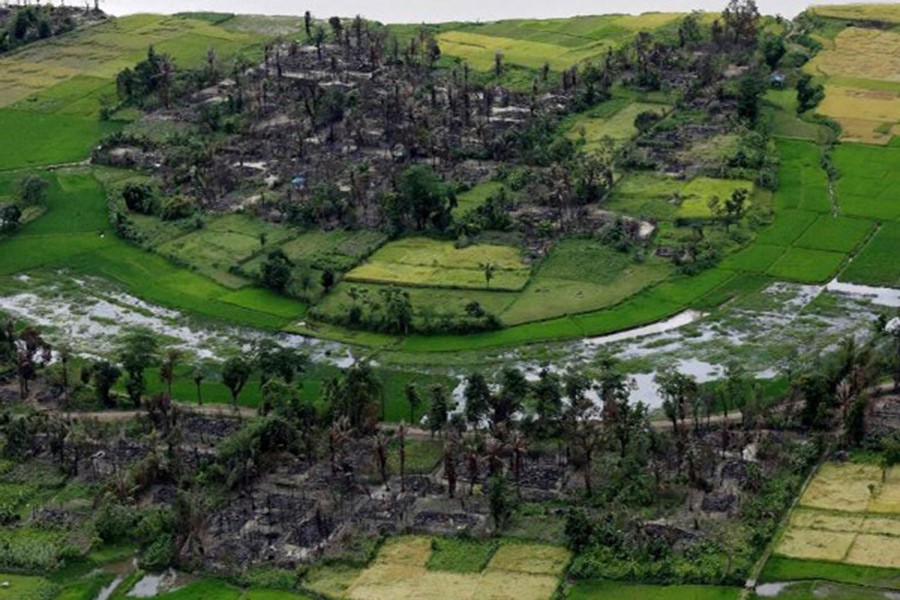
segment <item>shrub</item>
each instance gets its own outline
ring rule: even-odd
[[[160,209],[160,217],[164,220],[176,220],[186,218],[192,215],[195,210],[195,206],[194,202],[191,198],[181,195],[165,198]]]

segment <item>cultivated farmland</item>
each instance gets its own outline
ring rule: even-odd
[[[430,560],[432,553],[432,539],[427,537],[402,537],[392,539],[382,548],[373,564],[362,572],[342,597],[352,600],[392,600],[396,598],[444,598],[512,600],[548,600],[558,585],[558,580],[569,559],[569,554],[565,549],[533,544],[503,543],[496,548],[483,571],[473,572],[453,566],[450,570],[443,570],[444,562]],[[471,557],[478,561],[483,560],[482,553],[476,553]]]
[[[464,60],[476,69],[487,71],[493,68],[496,53],[501,52],[505,62],[519,66],[540,69],[546,62],[554,70],[565,70],[578,63],[598,56],[626,41],[640,30],[654,31],[677,20],[675,13],[648,13],[638,16],[618,15],[539,20],[512,20],[480,25],[470,25],[440,33],[438,38],[443,54]]]
[[[528,279],[530,270],[517,249],[512,247],[486,244],[457,248],[450,242],[441,242],[424,238],[411,238],[389,243],[376,252],[363,264],[349,272],[346,277],[347,281],[366,283],[394,283],[412,286],[512,290],[518,290],[524,287]],[[485,270],[488,265],[493,266],[493,276],[489,281],[486,277]]]
[[[900,569],[900,540],[895,533],[900,530],[900,470],[894,467],[887,470],[877,465],[850,463],[826,463],[814,477],[800,499],[799,504],[775,549],[776,555],[794,559],[821,561],[886,569]]]
[[[900,122],[900,34],[890,30],[881,30],[876,28],[848,27],[837,35],[834,41],[834,47],[823,50],[805,67],[810,73],[826,76],[826,98],[817,109],[820,114],[836,119],[843,127],[843,140],[883,145],[889,143],[893,135],[890,130]]]

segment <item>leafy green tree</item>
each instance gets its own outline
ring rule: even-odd
[[[0,204],[0,233],[13,231],[18,228],[22,213],[20,208],[14,203],[7,203],[3,204]]]
[[[499,392],[491,397],[491,423],[495,426],[508,422],[517,411],[521,410],[522,405],[530,390],[529,385],[523,374],[519,369],[512,367],[506,367],[501,371]]]
[[[722,14],[722,19],[724,23],[726,33],[730,33],[732,37],[731,41],[737,46],[744,48],[754,48],[757,42],[757,30],[760,14],[754,0],[730,0]]]
[[[782,58],[786,52],[786,48],[782,36],[771,33],[766,33],[762,39],[761,48],[764,59],[769,68],[773,70],[777,67]]]
[[[110,395],[110,391],[122,374],[119,368],[107,361],[101,361],[94,364],[91,368],[91,375],[96,395],[98,400],[103,406],[108,407],[114,406]]]
[[[118,357],[127,375],[126,390],[132,402],[136,407],[140,405],[142,396],[146,390],[146,382],[144,376],[144,371],[158,360],[159,348],[158,339],[147,329],[138,329],[124,336],[119,346]]]
[[[275,249],[268,253],[267,257],[261,267],[261,276],[263,281],[266,286],[278,292],[284,292],[291,281],[293,264],[281,249]]]
[[[796,82],[797,112],[802,113],[815,108],[823,100],[825,95],[824,88],[821,84],[814,84],[811,74],[806,73],[802,73]]]
[[[755,126],[757,122],[760,112],[760,106],[761,98],[767,88],[765,79],[758,70],[751,70],[739,78],[737,85],[737,111],[739,115],[748,121],[751,126]]]
[[[384,209],[389,220],[396,229],[401,230],[410,225],[415,229],[420,231],[430,227],[442,231],[451,223],[452,189],[444,183],[431,167],[424,165],[415,165],[406,169],[400,176],[396,192],[385,197]]]
[[[197,400],[198,406],[202,406],[202,384],[205,378],[205,375],[202,369],[198,365],[194,370],[192,374],[192,380],[195,386],[196,390]]]
[[[167,394],[171,399],[172,396],[172,388],[176,375],[176,367],[182,355],[181,351],[174,348],[167,350],[160,366],[160,379],[166,384]]]
[[[383,387],[370,363],[357,363],[342,372],[341,376],[330,379],[325,384],[323,392],[332,422],[345,417],[352,428],[361,432],[369,432],[376,429],[380,407],[383,417]]]
[[[131,182],[127,182],[122,190],[122,197],[125,202],[127,208],[132,211],[144,214],[153,214],[155,206],[155,194],[152,188],[146,184]]]
[[[409,382],[405,387],[405,397],[409,406],[410,413],[410,423],[415,423],[416,420],[415,416],[421,406],[422,400],[415,383]]]
[[[330,269],[326,269],[322,271],[321,280],[321,284],[326,293],[330,291],[333,287],[335,283],[335,276],[334,272]]]
[[[465,413],[467,421],[474,427],[478,426],[487,414],[490,409],[491,397],[491,391],[486,379],[483,374],[478,372],[470,374],[467,379],[464,391],[465,405]]]
[[[240,393],[249,379],[252,373],[252,365],[248,360],[241,356],[233,356],[226,360],[222,368],[222,381],[231,393],[233,406],[237,407],[238,398]]]
[[[487,484],[488,492],[488,501],[490,513],[495,526],[495,533],[501,532],[508,522],[515,508],[516,500],[514,495],[509,488],[509,485],[506,479],[500,475],[495,475],[489,479]]]
[[[446,388],[441,384],[434,384],[430,390],[430,403],[427,422],[432,436],[437,432],[441,431],[446,424],[449,416],[450,408],[450,404]]]
[[[45,201],[48,187],[47,181],[41,177],[33,174],[26,174],[17,179],[15,185],[15,196],[19,205],[24,207],[40,205]]]
[[[411,302],[409,293],[405,290],[392,286],[385,289],[380,289],[379,292],[383,299],[384,320],[383,324],[386,331],[391,333],[408,334],[411,330],[413,319],[413,308]]]
[[[296,376],[304,373],[308,366],[308,359],[307,355],[295,349],[282,346],[269,339],[264,339],[257,343],[254,354],[255,362],[260,374],[260,386],[264,385],[271,379],[277,377],[288,384],[292,384]]]
[[[533,384],[532,392],[535,398],[536,429],[539,438],[548,439],[561,434],[560,428],[563,409],[562,402],[562,387],[559,376],[546,369],[541,369],[538,381]]]

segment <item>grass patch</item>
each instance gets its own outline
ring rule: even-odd
[[[741,589],[716,586],[684,585],[663,586],[614,582],[580,582],[568,589],[564,597],[570,600],[734,600],[740,597]]]
[[[436,570],[463,573],[479,573],[484,570],[499,545],[495,540],[483,542],[458,538],[435,538],[432,543],[432,551],[426,566],[430,570]]]
[[[589,114],[576,120],[567,134],[569,138],[577,140],[583,138],[587,149],[589,150],[600,145],[604,138],[609,137],[616,141],[622,141],[632,138],[637,132],[634,123],[636,116],[643,112],[649,111],[661,114],[671,108],[665,105],[635,102],[626,105],[610,117],[601,117]]]
[[[794,559],[785,557],[772,556],[766,564],[760,576],[760,581],[769,582],[821,579],[837,582],[852,584],[900,589],[900,572],[894,569],[842,564],[830,562]]]
[[[435,287],[516,290],[523,288],[530,274],[530,269],[524,262],[518,248],[488,244],[479,244],[457,249],[452,242],[434,240],[427,238],[408,238],[389,243],[373,254],[367,262],[352,270],[344,277],[347,281],[367,283],[383,283],[416,286]],[[490,263],[495,267],[493,278],[488,286],[482,265]]]
[[[813,249],[841,252],[850,252],[857,248],[870,234],[875,225],[871,221],[840,217],[834,217],[823,215],[817,219],[796,242],[797,246]]]
[[[840,253],[794,247],[788,250],[768,271],[771,275],[793,281],[804,283],[821,283],[827,281],[835,274],[846,259],[846,255]]]
[[[895,191],[900,185],[900,171],[895,166],[900,163],[900,148],[885,148],[855,144],[842,144],[834,151],[834,162],[841,176],[837,183],[837,191],[842,215],[866,217],[878,220],[900,220],[900,201],[897,197]]]
[[[841,280],[868,285],[900,287],[900,261],[897,261],[897,248],[900,248],[900,223],[884,223],[841,274]]]
[[[724,268],[739,271],[755,273],[766,273],[774,264],[787,250],[785,247],[758,243],[754,243],[748,247],[726,258],[720,265]]]
[[[10,140],[15,138],[16,144],[0,144],[0,169],[15,169],[40,165],[75,162],[86,159],[91,149],[100,138],[121,128],[121,124],[114,122],[101,122],[94,118],[74,116],[62,114],[48,114],[9,109],[0,109],[0,129]]]
[[[54,585],[46,579],[42,577],[13,574],[0,573],[0,581],[9,583],[8,587],[0,587],[0,599],[19,600],[45,600],[53,595]]]
[[[497,193],[504,187],[503,183],[496,181],[489,181],[476,185],[468,190],[457,195],[457,205],[452,211],[454,218],[458,218],[468,212],[476,209],[484,204],[489,197]]]

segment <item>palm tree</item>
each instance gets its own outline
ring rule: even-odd
[[[352,433],[352,428],[349,420],[345,415],[335,420],[329,431],[328,441],[332,475],[336,475],[338,471],[339,462],[343,457],[345,446],[350,441]]]
[[[399,453],[400,474],[401,482],[401,492],[405,492],[405,476],[406,454],[406,437],[407,431],[405,423],[401,422],[398,431]]]
[[[494,272],[497,266],[492,262],[487,262],[480,265],[483,271],[487,289],[490,289],[490,283],[494,276]]]
[[[192,379],[196,387],[197,399],[198,406],[202,406],[201,385],[205,378],[202,370],[200,367],[196,367],[192,375]]]
[[[70,358],[70,350],[69,346],[64,344],[64,345],[60,347],[59,356],[62,367],[63,390],[64,398],[64,410],[68,410],[70,398],[69,393],[69,377],[68,366]]]
[[[388,472],[387,465],[388,461],[387,450],[387,439],[384,433],[379,430],[376,434],[372,436],[373,445],[378,463],[379,471],[384,485],[387,485],[388,479]]]
[[[160,367],[160,379],[166,384],[167,394],[170,399],[172,396],[172,386],[175,379],[175,371],[177,363],[181,355],[181,351],[177,349],[173,348],[167,351]]]

